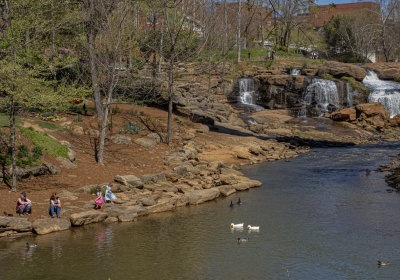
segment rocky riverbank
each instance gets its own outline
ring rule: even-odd
[[[331,147],[375,143],[381,140],[395,140],[400,137],[399,122],[395,119],[389,119],[388,112],[379,104],[363,104],[317,118],[294,118],[290,110],[280,109],[298,101],[288,97],[299,96],[305,85],[306,77],[289,75],[284,67],[265,69],[256,68],[244,70],[239,76],[255,78],[265,96],[271,93],[274,100],[270,107],[275,109],[243,114],[230,100],[237,86],[234,78],[221,79],[221,69],[215,68],[206,75],[199,75],[198,65],[183,65],[180,71],[184,73],[176,83],[179,94],[174,101],[176,106],[174,142],[171,147],[162,142],[165,135],[166,112],[152,108],[133,106],[126,104],[116,106],[113,118],[113,128],[107,139],[106,167],[99,166],[94,162],[93,144],[98,136],[95,120],[89,116],[83,117],[83,122],[77,122],[67,115],[56,130],[41,130],[69,148],[68,159],[53,159],[47,156],[44,167],[35,168],[41,172],[28,171],[20,190],[28,190],[29,196],[34,203],[34,213],[29,219],[16,217],[1,217],[0,222],[0,237],[15,237],[33,234],[43,234],[100,222],[106,223],[135,221],[138,217],[166,211],[172,211],[179,207],[199,204],[238,192],[261,186],[260,182],[248,179],[239,171],[240,165],[253,164],[275,160],[293,158],[313,147]],[[359,67],[335,63],[303,66],[302,74],[307,76],[330,75],[336,79],[351,77],[358,83],[367,72]],[[96,187],[108,183],[119,199],[114,203],[105,205],[102,211],[93,210],[93,193]],[[57,191],[63,203],[62,219],[49,219],[47,211],[49,193]],[[127,122],[144,125],[137,135],[127,135],[120,134]],[[2,191],[3,209],[14,209],[15,194]],[[40,130],[33,120],[28,120],[30,127]]]
[[[209,132],[205,126],[187,131],[183,147],[166,155],[164,159],[164,164],[168,169],[158,174],[148,174],[140,176],[133,174],[116,175],[113,182],[104,182],[110,185],[117,198],[114,204],[106,204],[102,210],[93,210],[93,196],[89,195],[99,184],[83,186],[71,191],[64,190],[59,193],[64,206],[61,219],[50,219],[45,213],[33,221],[25,218],[13,217],[0,217],[0,237],[9,237],[13,238],[33,234],[45,234],[93,223],[132,222],[141,216],[168,211],[172,211],[179,207],[199,204],[222,197],[226,197],[238,192],[261,186],[260,182],[245,177],[238,169],[240,165],[258,163],[268,161],[295,157],[299,154],[309,150],[305,147],[298,147],[271,139],[265,140],[252,136],[242,136],[222,134],[217,132]],[[81,208],[70,204],[78,200],[82,200]]]

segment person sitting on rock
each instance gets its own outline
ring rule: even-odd
[[[97,187],[97,191],[96,193],[97,197],[94,202],[95,202],[95,209],[101,209],[103,204],[104,204],[104,198],[103,200],[102,195],[101,188],[99,187]]]
[[[117,199],[116,198],[115,194],[112,193],[111,188],[110,186],[106,186],[105,197],[106,204],[107,203],[113,203],[113,200]]]
[[[26,197],[26,193],[24,192],[22,192],[20,197],[17,202],[16,209],[16,213],[20,215],[21,216],[25,215],[23,214],[29,215],[31,214],[32,202]]]
[[[58,196],[57,197],[57,193],[53,193],[50,198],[50,202],[49,213],[52,218],[54,218],[54,213],[56,213],[57,218],[60,218],[61,208],[61,202]]]

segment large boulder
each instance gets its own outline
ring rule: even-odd
[[[137,144],[143,147],[148,148],[152,148],[156,146],[157,144],[157,140],[153,138],[149,137],[142,137],[144,138],[139,138],[133,141]]]
[[[23,168],[19,167],[16,168],[16,174],[18,178],[27,178],[33,176],[33,177],[47,175],[53,175],[58,174],[62,171],[58,167],[48,162],[44,162],[41,166],[36,166]],[[11,173],[11,166],[9,172]]]
[[[170,211],[176,208],[174,203],[176,200],[176,199],[174,200],[162,202],[151,206],[146,207],[147,210],[149,214]]]
[[[140,178],[144,183],[148,182],[152,182],[157,183],[159,181],[165,181],[166,179],[166,177],[164,173],[159,173],[157,174],[147,174],[140,176]]]
[[[400,81],[400,63],[389,63],[385,62],[387,63],[370,63],[365,65],[366,68],[373,71],[377,72],[379,78],[385,80],[395,80]]]
[[[230,185],[223,185],[217,188],[219,189],[221,194],[226,197],[231,195],[236,192],[236,190],[234,186]]]
[[[71,224],[74,226],[80,226],[92,223],[102,222],[103,221],[107,218],[107,214],[103,212],[94,210],[88,210],[90,211],[85,211],[78,213],[72,214],[70,217]]]
[[[389,121],[390,117],[389,113],[383,106],[380,102],[372,102],[374,103],[369,103],[361,104],[356,106],[357,115],[357,119],[360,120],[365,120],[372,117],[379,116],[380,119],[385,122]]]
[[[28,232],[32,231],[32,224],[26,218],[12,217],[0,217],[0,233],[11,231],[16,232]]]
[[[234,188],[238,191],[240,191],[247,190],[254,187],[259,187],[263,184],[260,181],[249,179],[245,177],[243,177],[239,182],[233,185]]]
[[[367,74],[367,72],[362,68],[358,66],[351,64],[347,63],[343,63],[332,61],[328,61],[330,62],[326,62],[323,66],[319,68],[318,74],[329,74],[337,78],[348,77],[352,77],[359,81],[363,80]]]
[[[356,109],[354,108],[346,108],[332,113],[330,118],[336,121],[355,121],[356,119]]]
[[[77,165],[69,160],[69,159],[62,157],[57,157],[56,159],[64,168],[69,169],[76,169],[77,167]]]
[[[185,193],[185,195],[188,199],[190,204],[194,204],[194,205],[202,203],[207,201],[212,200],[220,196],[220,191],[219,189],[214,187],[214,188],[199,190],[197,190]]]
[[[40,235],[58,231],[66,230],[70,228],[71,226],[71,222],[65,219],[51,218],[42,218],[44,219],[39,219],[34,221],[32,225],[35,232]]]
[[[131,216],[134,218],[138,216],[142,216],[147,214],[147,212],[145,208],[141,205],[134,205],[128,206],[115,204],[108,207],[104,210],[110,218],[111,217],[119,217],[123,216],[125,220],[127,216]]]
[[[68,157],[71,162],[74,162],[76,159],[76,152],[73,150],[69,148],[68,149]]]
[[[121,176],[123,175],[117,175],[114,179],[114,181],[123,185],[129,185],[136,188],[140,188],[139,189],[143,188],[143,183],[141,179],[134,175],[127,175]]]
[[[131,144],[132,142],[131,138],[127,136],[123,135],[115,135],[110,137],[111,142],[115,143],[113,144],[120,144],[118,145],[126,144],[124,145],[128,144]]]

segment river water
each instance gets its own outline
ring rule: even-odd
[[[400,271],[400,193],[387,193],[383,174],[375,171],[380,164],[388,162],[389,156],[396,156],[400,151],[400,145],[383,145],[379,146],[317,149],[289,161],[277,161],[244,168],[245,175],[263,181],[263,187],[212,202],[193,207],[183,207],[174,212],[160,214],[142,218],[136,223],[99,224],[48,235],[23,238],[13,242],[0,241],[0,279],[69,279],[151,279],[399,279]],[[260,232],[231,231],[229,227],[230,222],[248,224],[260,226]],[[39,247],[26,249],[25,242],[37,242]],[[228,206],[232,199],[235,203],[240,195],[243,205]],[[390,266],[378,267],[377,260],[392,262]],[[237,237],[247,237],[250,241],[240,244],[236,243]],[[373,170],[368,176],[365,169]]]

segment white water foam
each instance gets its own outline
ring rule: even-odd
[[[301,69],[296,68],[292,68],[290,71],[290,75],[295,76],[297,76],[301,74]]]
[[[368,102],[380,102],[384,107],[384,108],[388,110],[391,118],[395,116],[400,113],[400,84],[395,82],[380,80],[378,76],[375,72],[367,70],[367,76],[364,78],[363,83],[367,88],[371,90],[371,92],[368,98]]]
[[[312,82],[306,89],[303,95],[303,101],[305,105],[310,105],[315,103],[317,108],[324,112],[328,112],[329,105],[332,105],[339,109],[339,98],[336,83],[330,80],[315,78]]]
[[[254,83],[253,79],[245,78],[239,80],[239,102],[242,104],[249,106],[253,108],[257,111],[261,111],[265,109],[264,108],[260,106],[255,104],[254,97],[255,92]]]

